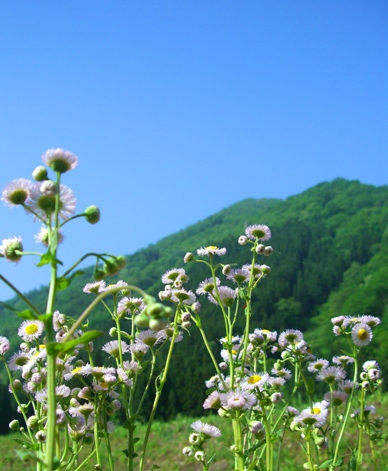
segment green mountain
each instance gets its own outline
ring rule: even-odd
[[[387,321],[388,295],[388,186],[377,187],[343,179],[337,179],[316,186],[300,194],[283,200],[269,199],[246,199],[219,212],[214,215],[129,256],[128,264],[112,282],[121,279],[138,286],[156,296],[163,287],[161,277],[168,269],[184,266],[190,279],[187,289],[195,290],[200,282],[209,275],[200,264],[183,265],[183,256],[190,251],[195,253],[198,247],[212,245],[226,247],[228,251],[222,262],[240,266],[248,262],[250,256],[246,248],[238,245],[237,240],[247,225],[261,223],[268,225],[272,231],[271,245],[274,249],[273,255],[261,262],[271,266],[271,273],[263,281],[254,299],[252,328],[261,327],[281,331],[289,327],[304,331],[307,339],[313,341],[314,351],[317,356],[338,354],[342,346],[332,332],[331,317],[342,315],[371,314],[379,317],[384,321],[375,330],[375,337],[366,350],[369,359],[376,359],[384,371],[388,373]],[[197,331],[191,327],[190,334],[177,346],[170,379],[164,391],[164,402],[161,407],[160,417],[168,417],[179,413],[188,414],[201,414],[204,394],[203,382],[214,373]],[[62,312],[75,317],[91,302],[90,296],[81,292],[84,285],[92,279],[91,267],[85,274],[75,279],[67,290],[59,292],[57,308]],[[215,356],[219,359],[219,338],[222,334],[223,321],[215,306],[203,300],[202,316]],[[21,321],[4,307],[0,306],[2,325],[0,334],[8,337],[17,345],[16,329]],[[102,307],[98,307],[90,317],[91,326],[107,332],[112,325],[111,320]],[[47,288],[29,292],[30,299],[39,307],[44,307]],[[21,301],[14,299],[8,303],[21,310],[26,308]]]

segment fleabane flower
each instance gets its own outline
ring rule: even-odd
[[[314,403],[311,408],[308,408],[302,411],[295,419],[296,422],[303,426],[315,427],[317,428],[321,427],[325,424],[328,413],[328,403],[325,401],[321,401],[323,402]]]
[[[328,392],[324,395],[324,399],[328,402],[334,407],[338,407],[346,403],[348,398],[348,394],[342,391],[331,391],[333,392]]]
[[[191,290],[187,291],[186,290],[182,288],[183,289],[172,290],[172,293],[171,300],[177,303],[181,302],[182,303],[187,305],[191,305],[196,302],[196,297],[194,293]]]
[[[19,252],[23,252],[23,246],[21,237],[12,237],[14,238],[3,239],[0,248],[0,256],[4,257],[7,261],[11,261],[17,263],[19,262],[23,255]]]
[[[364,346],[368,345],[371,341],[373,336],[371,328],[367,324],[363,323],[356,323],[352,329],[351,334],[353,341],[356,345],[361,347]]]
[[[312,373],[318,373],[323,369],[329,367],[329,361],[325,359],[318,359],[314,361],[309,363],[307,369]]]
[[[100,281],[99,281],[91,283],[87,283],[83,289],[83,293],[84,292],[88,294],[95,293],[93,294],[98,294],[103,292],[106,291],[106,282],[102,280]]]
[[[216,427],[198,420],[197,421],[191,424],[191,428],[193,428],[197,433],[201,433],[207,438],[213,437],[217,437],[221,436],[221,431]]]
[[[26,342],[30,342],[39,338],[42,334],[44,329],[44,323],[38,320],[25,320],[20,326],[18,330],[18,335]]]
[[[19,178],[7,184],[2,193],[1,199],[3,200],[5,204],[11,207],[14,207],[25,203],[29,196],[32,185],[31,181],[23,178]]]
[[[328,383],[329,384],[333,384],[334,382],[338,382],[346,378],[346,372],[343,368],[339,367],[326,367],[321,370],[317,376],[317,380],[320,381],[324,381]]]
[[[36,213],[39,216],[45,220],[48,216],[52,216],[55,210],[56,198],[56,190],[55,193],[47,180],[42,183],[37,183],[31,186],[30,197],[26,204],[26,206]],[[65,185],[61,184],[59,188],[59,217],[65,220],[72,216],[74,214],[76,206],[76,199],[72,190]]]
[[[252,225],[248,226],[245,230],[245,233],[248,238],[252,240],[263,240],[261,241],[269,240],[271,237],[271,232],[267,225],[258,224],[260,225]]]
[[[333,363],[340,365],[343,367],[348,364],[354,363],[355,359],[346,355],[341,355],[339,356],[334,356],[333,359]]]
[[[34,236],[35,242],[43,244],[46,248],[47,246],[48,248],[50,239],[49,238],[49,232],[47,228],[46,227],[42,227],[39,232],[39,233]],[[58,244],[62,243],[64,239],[64,237],[62,233],[58,229]]]
[[[211,256],[215,255],[222,256],[226,254],[226,248],[219,248],[216,246],[208,246],[206,247],[202,247],[199,249],[197,249],[197,254],[203,256]]]
[[[233,410],[246,410],[252,408],[256,403],[256,398],[254,394],[247,391],[237,389],[236,391],[228,391],[230,392],[220,394],[220,397],[222,405],[225,408]]]
[[[295,345],[303,340],[303,335],[301,331],[293,329],[287,329],[279,335],[279,341],[278,339],[279,345],[283,348],[284,348],[291,344],[291,345]]]
[[[45,164],[53,170],[60,173],[64,173],[77,167],[78,163],[78,157],[69,151],[61,148],[55,149],[49,149],[42,155],[42,159]]]
[[[176,268],[169,270],[163,275],[161,279],[164,284],[173,284],[178,278],[182,283],[186,283],[189,279],[184,269],[182,268]]]
[[[108,342],[102,347],[102,350],[106,352],[111,356],[115,358],[119,358],[120,354],[120,346],[121,348],[122,355],[130,351],[130,348],[128,344],[127,344],[123,341],[122,340],[120,345],[118,340],[115,340]]]
[[[208,278],[202,281],[199,285],[196,291],[197,294],[200,295],[208,293],[212,293],[215,287],[215,286],[219,286],[221,282],[220,282],[219,278],[215,277],[215,283],[213,278]]]
[[[360,315],[362,316],[349,317],[350,322],[357,324],[358,323],[362,323],[366,324],[371,328],[376,326],[380,324],[381,320],[377,317],[369,315]]]
[[[260,373],[252,373],[242,384],[242,388],[245,389],[250,389],[252,390],[257,389],[261,391],[262,390],[264,385],[268,382],[269,378],[269,377],[268,373],[262,372]]]
[[[132,297],[124,297],[119,301],[117,309],[118,314],[121,315],[123,312],[128,313],[132,313],[141,311],[145,308],[145,304],[143,299],[142,298]]]
[[[241,284],[249,281],[250,276],[250,272],[246,269],[244,268],[240,268],[242,269],[232,269],[228,275],[227,274],[227,279],[232,281],[234,283]]]
[[[206,409],[217,409],[221,407],[221,404],[220,395],[218,391],[213,391],[206,399],[203,404],[203,408]]]
[[[217,288],[218,296],[222,304],[228,307],[231,307],[237,295],[236,290],[226,286],[220,286]],[[214,290],[212,294],[208,293],[208,300],[214,304],[218,304],[217,295]]]
[[[149,329],[140,332],[136,334],[136,335],[135,343],[141,343],[146,345],[150,347],[154,345],[162,342],[163,340],[159,333]]]

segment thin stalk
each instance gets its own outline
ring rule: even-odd
[[[28,305],[37,316],[39,316],[42,314],[39,310],[39,309],[35,307],[33,303],[27,298],[10,282],[4,277],[0,274],[0,279],[12,289],[17,295],[20,298]]]
[[[165,382],[167,381],[167,377],[171,360],[176,338],[178,334],[177,321],[178,314],[180,311],[178,308],[175,315],[174,324],[174,331],[171,340],[170,346],[168,352],[166,362],[159,385],[158,385],[149,419],[145,436],[142,449],[142,455],[140,461],[139,467],[139,471],[143,471],[144,466],[145,462],[146,451],[151,430],[154,419],[159,402]]]
[[[358,442],[357,449],[356,462],[356,466],[355,471],[358,471],[359,467],[361,463],[362,450],[363,434],[364,418],[365,414],[364,412],[365,396],[365,392],[364,388],[361,387],[360,409],[359,426]]]
[[[357,358],[355,355],[353,383],[353,387],[347,403],[344,419],[342,425],[336,446],[332,462],[330,466],[330,471],[333,471],[335,467],[335,464],[337,460],[339,452],[339,449],[348,419],[349,419],[351,407],[357,380],[358,374],[358,363]]]

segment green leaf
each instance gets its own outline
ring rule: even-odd
[[[75,272],[70,276],[68,277],[59,277],[57,280],[57,284],[56,286],[58,290],[63,290],[67,288],[75,278],[84,274],[85,274],[85,271],[81,270],[79,270]]]
[[[151,469],[151,471],[158,469],[160,469],[160,467],[154,464],[153,465]]]
[[[331,459],[329,460],[327,460],[322,463],[321,464],[317,469],[325,469],[329,468],[330,464],[331,466],[332,461]]]
[[[47,353],[52,354],[56,352],[68,352],[74,349],[78,345],[87,343],[104,334],[103,332],[94,330],[95,331],[90,331],[85,333],[80,337],[76,339],[68,341],[64,343],[50,342],[52,343],[47,344]]]
[[[15,450],[16,453],[22,461],[26,461],[31,460],[44,464],[43,460],[37,456],[35,452],[30,451],[18,450],[19,449]]]
[[[38,449],[38,445],[36,444],[32,444],[29,442],[25,440],[14,438],[13,440],[17,443],[21,445],[26,449],[26,448],[31,449]]]
[[[42,255],[39,262],[38,262],[36,266],[39,267],[49,264],[58,265],[58,264],[63,265],[63,263],[59,260],[54,258],[52,254],[48,251],[48,252]]]
[[[58,291],[64,290],[65,289],[70,285],[71,281],[71,280],[65,277],[61,277],[57,279],[56,283],[56,287]]]
[[[36,266],[39,267],[46,265],[51,263],[53,259],[52,255],[49,251],[41,256],[40,260],[37,264]]]

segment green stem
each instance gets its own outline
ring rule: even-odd
[[[234,444],[236,448],[235,455],[235,471],[244,471],[244,459],[243,446],[242,433],[240,421],[240,416],[232,417],[233,432],[234,438]]]
[[[358,372],[358,365],[357,356],[355,355],[353,382],[353,387],[347,403],[344,419],[341,428],[338,438],[333,458],[332,463],[330,466],[330,471],[333,471],[335,467],[339,452],[339,449],[349,416],[350,416],[350,412],[352,404],[352,401],[357,382]]]
[[[154,419],[164,385],[166,382],[168,373],[176,338],[179,332],[178,330],[177,323],[178,313],[180,313],[179,307],[175,313],[174,326],[174,331],[170,341],[170,346],[169,348],[165,365],[155,396],[147,427],[142,449],[142,455],[140,461],[139,467],[139,471],[143,471],[144,466],[145,462],[146,451],[151,430]]]
[[[156,362],[156,356],[153,348],[152,347],[150,348],[152,355],[151,368],[148,379],[141,398],[138,405],[136,412],[136,415],[140,413],[141,408],[147,393],[149,389],[152,378],[155,370]]]
[[[360,407],[359,425],[358,442],[357,449],[356,466],[355,471],[359,471],[358,470],[362,460],[362,449],[363,435],[364,419],[365,415],[364,411],[365,403],[365,392],[364,388],[361,387],[361,392],[360,396],[361,396],[359,403]]]

